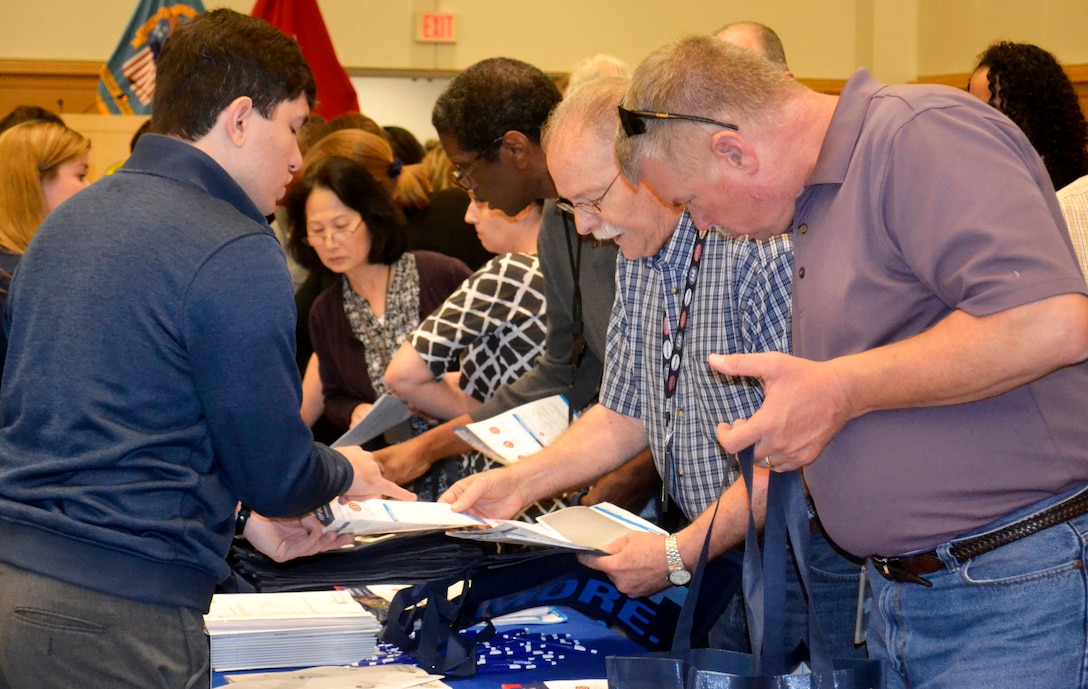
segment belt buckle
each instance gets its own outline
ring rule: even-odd
[[[920,576],[906,570],[901,561],[901,558],[895,557],[890,557],[872,556],[872,560],[878,571],[883,576],[890,581],[918,584],[928,588],[932,587],[932,583]]]

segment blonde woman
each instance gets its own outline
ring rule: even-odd
[[[11,279],[17,265],[45,217],[64,201],[86,186],[90,145],[89,140],[66,126],[47,121],[29,121],[14,126],[0,134],[0,314],[5,307]],[[6,355],[7,345],[6,333],[0,328],[0,368]]]

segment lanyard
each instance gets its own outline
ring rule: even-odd
[[[662,511],[666,510],[673,467],[672,439],[673,435],[672,426],[673,399],[676,391],[684,346],[684,338],[689,316],[689,312],[704,250],[707,232],[698,232],[687,271],[678,322],[672,330],[667,308],[663,309],[662,326],[663,345],[662,350],[663,357],[662,366],[664,386],[666,435],[666,453],[662,484]]]

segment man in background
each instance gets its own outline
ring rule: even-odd
[[[545,199],[537,250],[545,280],[547,334],[544,354],[532,369],[513,384],[501,387],[487,403],[419,436],[375,452],[386,477],[404,484],[424,473],[433,461],[472,450],[451,432],[452,427],[491,417],[521,404],[557,394],[565,394],[573,409],[582,409],[597,399],[601,381],[607,323],[615,292],[616,245],[578,236],[573,220],[555,207],[556,192],[540,142],[540,129],[561,98],[558,89],[544,73],[530,64],[507,58],[489,58],[470,67],[454,79],[435,104],[432,119],[446,153],[457,170],[458,184],[495,208],[513,216],[534,201]],[[647,453],[636,463],[598,483],[587,496],[587,505],[603,499],[638,510],[649,494],[655,475]]]
[[[763,24],[751,21],[744,21],[727,24],[715,32],[715,36],[719,39],[747,49],[760,55],[765,58],[787,75],[793,77],[787,63],[784,47],[780,38],[774,30]]]

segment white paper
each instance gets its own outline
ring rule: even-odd
[[[486,525],[486,521],[465,513],[452,512],[448,503],[402,501],[373,499],[360,501],[350,501],[341,505],[338,499],[315,511],[315,515],[324,526],[326,532],[350,533],[358,535],[370,535],[456,528]]]
[[[367,413],[343,435],[334,442],[330,447],[361,445],[403,422],[411,416],[411,412],[405,403],[396,396],[389,394],[382,394]]]
[[[556,395],[531,402],[485,420],[455,428],[454,433],[484,454],[504,464],[513,463],[542,449],[564,432],[569,422],[569,405],[563,395]]]
[[[447,532],[451,536],[467,539],[559,547],[575,550],[599,552],[612,541],[628,533],[639,532],[666,535],[666,531],[628,511],[610,503],[601,503],[592,507],[586,506],[569,507],[543,515],[533,524],[517,521],[497,521],[490,528]]]
[[[210,640],[212,669],[219,671],[354,663],[375,653],[380,626],[375,617],[355,601],[348,591],[319,591],[315,592],[225,594],[214,595],[209,612],[205,616],[205,626]]]
[[[241,627],[247,628],[266,629],[278,626],[296,626],[300,622],[325,625],[340,623],[356,625],[359,619],[373,619],[372,615],[362,607],[351,596],[348,591],[335,591],[271,593],[218,594],[213,597],[209,611],[205,616],[205,622],[210,632]]]
[[[432,675],[415,666],[403,664],[381,666],[361,667],[315,667],[303,670],[284,672],[268,672],[225,676],[229,683],[240,685],[244,689],[325,689],[356,688],[362,686],[378,689],[408,689],[416,687],[449,687],[440,681],[442,675]]]

